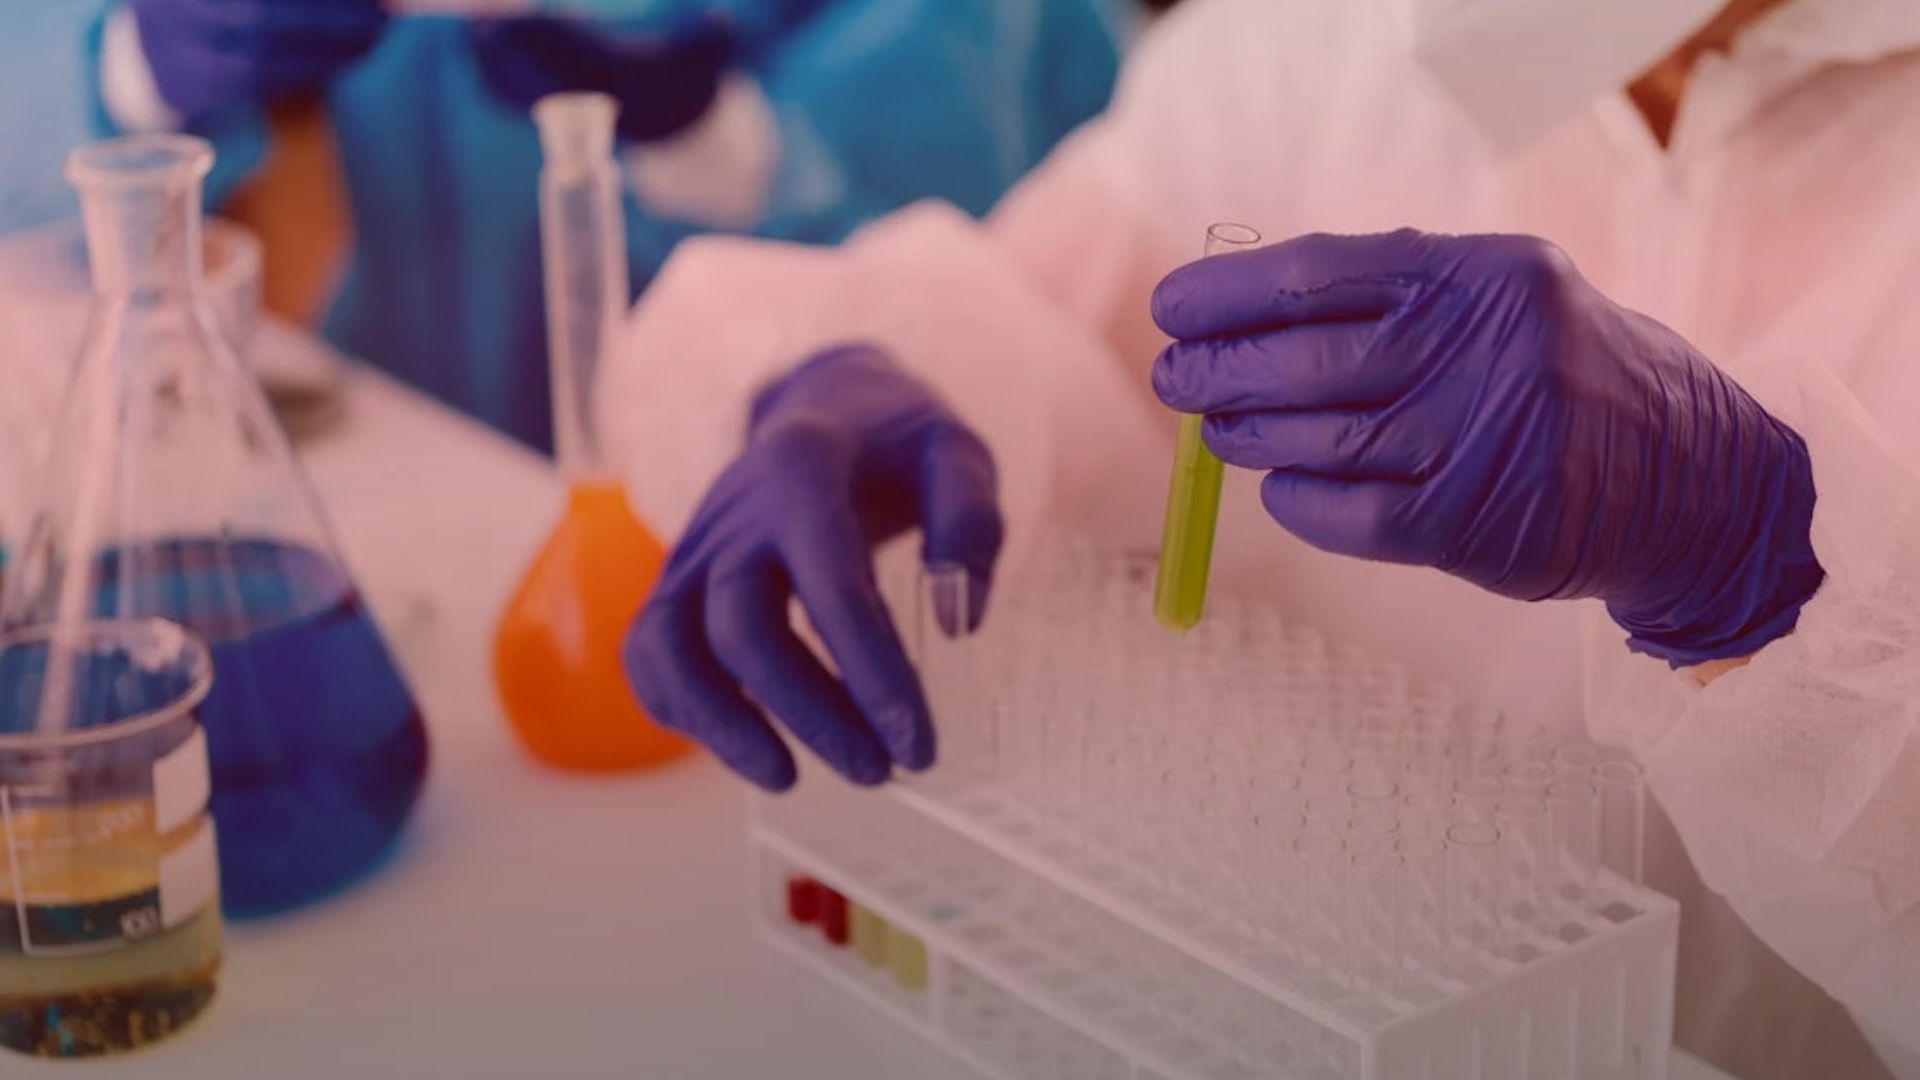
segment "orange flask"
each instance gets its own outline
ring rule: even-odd
[[[645,601],[665,561],[661,544],[632,512],[616,470],[608,467],[593,409],[600,363],[629,300],[620,175],[613,159],[616,104],[603,94],[558,94],[542,99],[533,110],[545,157],[540,182],[540,213],[557,465],[570,490],[567,509],[503,611],[494,639],[493,661],[497,691],[511,728],[534,755],[556,766],[581,770],[619,770],[649,767],[682,755],[691,744],[651,722],[633,697],[623,670],[622,647],[627,628]]]
[[[652,722],[634,699],[622,666],[622,643],[629,624],[646,599],[664,563],[664,548],[630,510],[624,490],[616,481],[583,481],[571,488],[567,509],[508,603],[495,634],[493,656],[496,686],[508,720],[523,743],[539,758],[557,766],[582,770],[616,770],[646,767],[675,758],[689,750],[692,744]]]

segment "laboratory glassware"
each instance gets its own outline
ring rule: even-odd
[[[1185,630],[1197,625],[1203,615],[1224,476],[1224,464],[1205,446],[1202,435],[1203,416],[1185,413],[1180,418],[1163,533],[1154,600],[1155,617],[1169,629]],[[1262,235],[1249,226],[1218,222],[1208,228],[1203,253],[1207,257],[1259,245]]]
[[[174,623],[144,619],[86,621],[25,629],[0,637],[0,1048],[44,1057],[79,1058],[126,1051],[164,1040],[201,1014],[214,996],[222,952],[214,827],[208,816],[209,787],[206,743],[196,715],[213,681],[213,664],[203,643]],[[58,714],[59,723],[43,730],[47,715]]]
[[[627,685],[621,657],[626,629],[649,595],[665,561],[664,546],[634,514],[618,471],[607,461],[593,407],[601,361],[629,300],[619,173],[612,156],[617,104],[605,94],[569,93],[549,96],[534,107],[544,158],[540,181],[540,216],[557,459],[568,492],[567,507],[510,598],[493,636],[494,679],[505,715],[521,742],[537,758],[560,767],[582,770],[622,770],[653,766],[686,754],[692,745],[647,717]]]
[[[95,288],[95,313],[57,423],[41,485],[42,499],[0,608],[4,626],[70,625],[90,616],[167,618],[207,641],[217,678],[200,714],[208,738],[226,910],[241,915],[282,910],[326,895],[370,870],[389,852],[413,808],[427,772],[428,741],[421,715],[337,551],[321,508],[259,388],[223,333],[202,284],[201,186],[214,158],[206,142],[185,136],[139,136],[85,145],[69,155],[66,172],[80,193]],[[61,718],[51,709],[44,726],[56,729]]]

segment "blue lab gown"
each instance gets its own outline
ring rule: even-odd
[[[1117,68],[1118,0],[733,0],[704,6],[730,9],[743,36],[741,67],[758,80],[778,117],[782,160],[759,234],[805,241],[832,242],[862,222],[918,198],[937,195],[979,214],[1071,128],[1105,108]],[[538,144],[529,117],[490,96],[482,84],[462,21],[449,18],[397,19],[376,48],[327,92],[355,220],[355,250],[324,330],[341,347],[539,449],[551,444],[537,228]],[[257,111],[240,108],[203,125],[221,152],[213,198],[258,161],[265,145]],[[629,199],[628,243],[635,290],[643,288],[677,241],[701,228],[649,215]],[[651,18],[688,0],[641,5]]]
[[[62,166],[66,152],[92,135],[90,109],[94,98],[92,65],[84,45],[89,27],[96,21],[101,0],[35,0],[0,5],[0,115],[4,146],[0,148],[0,234],[73,216],[79,210],[72,190],[63,177]]]

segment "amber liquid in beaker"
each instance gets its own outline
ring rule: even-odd
[[[17,952],[18,942],[0,942],[0,1048],[47,1058],[84,1058],[136,1050],[176,1034],[205,1010],[214,997],[221,956],[222,920],[218,903],[211,901],[176,926],[151,933],[162,916],[159,882],[153,876],[156,855],[182,850],[212,826],[204,814],[166,837],[155,837],[149,804],[143,799],[11,814],[8,823],[22,880],[17,887],[10,876],[0,891],[0,909],[37,938],[77,932],[79,938],[94,938],[97,930],[149,933],[135,940],[90,947],[41,943],[32,954]]]
[[[565,514],[534,560],[502,616],[494,641],[494,675],[506,716],[523,743],[539,758],[562,767],[585,770],[615,770],[645,767],[679,757],[692,744],[654,723],[642,710],[629,688],[621,659],[624,636],[659,576],[666,555],[661,544],[631,511],[625,491],[616,480],[584,480],[571,487]]]

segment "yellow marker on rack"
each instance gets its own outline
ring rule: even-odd
[[[1224,475],[1224,464],[1204,446],[1201,415],[1183,415],[1180,420],[1157,575],[1154,608],[1156,619],[1171,630],[1187,630],[1198,624],[1203,614]],[[1203,254],[1209,256],[1259,245],[1261,234],[1248,226],[1218,222],[1208,228]]]
[[[892,930],[888,946],[888,957],[894,982],[902,991],[915,992],[923,990],[928,986],[928,956],[923,940],[895,926]]]
[[[883,918],[876,913],[863,907],[857,906],[853,910],[852,931],[852,943],[854,950],[869,967],[882,968],[887,964],[889,927]]]

